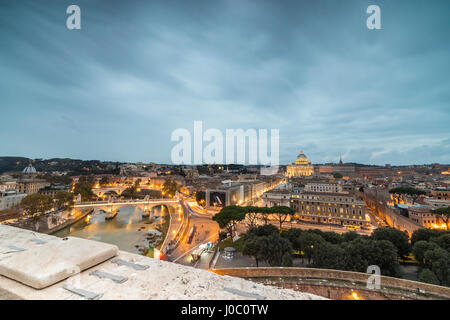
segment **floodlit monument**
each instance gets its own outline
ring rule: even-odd
[[[314,171],[314,168],[302,151],[301,151],[299,155],[297,157],[295,163],[291,163],[293,164],[287,166],[286,175],[288,177],[295,177],[308,176],[313,175]]]

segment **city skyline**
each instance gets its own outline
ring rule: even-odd
[[[444,40],[450,23],[446,14],[450,8],[449,1],[420,2],[416,1],[377,1],[382,11],[382,30],[367,30],[365,9],[374,1],[348,1],[335,5],[334,1],[306,2],[291,1],[281,4],[265,1],[228,2],[224,1],[194,1],[196,5],[130,2],[126,4],[77,1],[82,13],[82,30],[67,30],[66,25],[66,3],[52,2],[44,6],[31,1],[7,1],[0,15],[1,97],[0,133],[9,138],[2,141],[1,156],[21,156],[35,158],[97,159],[102,161],[170,163],[171,148],[177,143],[170,140],[171,133],[178,128],[192,129],[193,120],[202,120],[206,128],[229,129],[273,128],[280,130],[280,164],[290,164],[303,149],[312,163],[338,162],[340,154],[344,162],[383,165],[387,163],[398,165],[450,163],[449,105],[450,65],[448,60],[449,42]]]
[[[175,164],[168,162],[156,162],[151,160],[145,161],[121,161],[108,159],[104,160],[98,159],[83,159],[79,158],[59,157],[55,157],[35,158],[24,156],[8,156],[0,155],[0,161],[2,157],[3,158],[25,158],[31,160],[31,165],[36,161],[45,161],[57,159],[68,159],[78,161],[98,161],[108,163],[128,163],[133,164],[137,163],[148,164],[153,163],[158,165],[177,166],[187,166],[218,165],[239,165],[251,167],[258,166],[265,166],[260,164],[254,165],[249,164],[231,163],[213,163],[191,164]],[[436,162],[424,163],[402,164],[382,163],[362,163],[349,160],[350,161],[342,161],[343,164],[350,164],[366,166],[373,166],[384,167],[387,165],[395,167],[420,166],[428,166],[436,164],[443,166],[450,166],[450,163],[440,163]],[[315,162],[311,161],[311,165],[326,165],[339,164],[340,160],[339,155],[337,161],[323,162]],[[281,166],[288,166],[295,163],[295,156],[292,161],[278,164]]]

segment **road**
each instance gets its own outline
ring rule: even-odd
[[[178,246],[171,254],[167,255],[168,260],[186,265],[193,265],[191,261],[191,253],[202,244],[209,242],[215,242],[218,238],[219,228],[217,223],[211,219],[212,215],[205,213],[200,213],[193,210],[188,206],[182,205],[185,215],[190,214],[190,218],[189,231],[195,224],[196,230],[192,242],[188,245],[187,240],[189,232],[187,232],[181,240]]]
[[[191,254],[197,250],[200,245],[209,242],[215,242],[218,238],[218,234],[220,230],[217,223],[211,219],[216,212],[211,210],[201,212],[195,209],[197,206],[189,206],[189,201],[185,201],[186,205],[182,205],[184,216],[190,215],[189,231],[195,224],[196,230],[192,241],[189,245],[187,241],[188,231],[181,240],[177,248],[169,255],[167,255],[167,260],[185,265],[189,265],[199,268],[207,269],[209,262],[212,257],[212,253],[205,252],[201,255],[200,260],[194,263],[192,261]],[[318,229],[322,231],[332,231],[341,234],[351,231],[339,226],[305,223],[296,223],[284,222],[283,228],[291,228],[310,229]],[[379,226],[375,219],[371,217],[372,224],[370,230],[364,229],[356,231],[362,235],[370,235],[373,229]],[[236,227],[237,234],[241,234],[247,231],[246,225],[241,222]],[[268,221],[272,224],[279,228],[278,221]]]

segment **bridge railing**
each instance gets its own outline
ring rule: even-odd
[[[99,201],[83,202],[75,203],[74,207],[78,206],[97,205],[120,204],[127,203],[133,204],[137,204],[142,203],[142,204],[147,203],[176,203],[180,201],[177,199],[169,198],[167,199],[159,199],[139,200],[121,200],[103,201]]]

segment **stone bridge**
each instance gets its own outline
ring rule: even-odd
[[[74,205],[74,208],[90,208],[99,209],[104,211],[108,214],[113,215],[117,212],[117,209],[127,206],[132,206],[142,208],[144,216],[149,214],[154,207],[164,205],[168,207],[169,213],[173,213],[180,207],[179,200],[171,198],[163,199],[151,199],[147,196],[142,200],[117,200],[113,199],[108,201],[80,202],[76,202]]]
[[[95,195],[99,197],[103,197],[105,194],[114,192],[115,194],[120,195],[121,195],[124,190],[128,188],[123,186],[118,186],[116,187],[107,187],[97,188],[93,188],[92,191]]]

